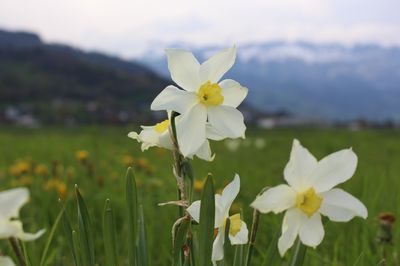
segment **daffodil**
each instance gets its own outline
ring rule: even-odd
[[[135,132],[129,132],[128,137],[136,140],[141,143],[142,143],[141,148],[143,152],[151,147],[159,147],[168,149],[173,150],[173,144],[172,139],[169,128],[170,128],[170,118],[163,121],[152,126],[141,126],[142,130],[139,134]],[[211,161],[215,158],[212,154],[209,141],[205,139],[203,144],[193,153],[188,154],[187,157],[191,158],[195,155],[204,160]],[[209,132],[208,136],[213,139],[216,140],[220,138],[217,133],[213,131],[211,127],[207,127]],[[181,115],[175,118],[178,127],[181,120]]]
[[[6,256],[0,256],[0,266],[15,266],[15,264],[10,257]]]
[[[229,232],[229,239],[232,245],[246,244],[248,241],[248,231],[246,223],[242,221],[239,213],[229,216],[229,211],[234,200],[238,194],[240,189],[240,179],[238,175],[235,175],[234,180],[225,187],[221,195],[217,194],[215,196],[215,227],[218,232],[213,244],[212,259],[215,266],[216,261],[222,260],[224,257],[224,250],[223,248],[225,240],[225,230],[227,219],[230,221]],[[200,222],[200,209],[201,201],[194,201],[187,209],[187,211],[196,222]]]
[[[338,222],[346,222],[357,216],[361,217],[365,219],[367,216],[367,209],[358,199],[343,190],[339,188],[333,188],[337,185],[346,181],[352,177],[356,169],[357,163],[357,157],[351,148],[338,151],[327,156],[319,161],[305,148],[303,148],[298,140],[294,139],[289,161],[284,170],[284,177],[288,184],[283,184],[269,189],[257,197],[251,206],[263,213],[273,212],[277,214],[286,210],[283,220],[282,229],[282,234],[278,242],[278,248],[282,257],[290,247],[291,247],[298,235],[303,244],[308,246],[315,247],[319,245],[323,239],[324,235],[324,229],[321,220],[321,215],[327,216],[330,220]]]
[[[24,188],[16,188],[0,192],[0,239],[4,239],[14,237],[24,241],[31,241],[36,239],[40,237],[46,230],[41,230],[34,234],[24,232],[22,224],[18,219],[19,211],[24,204],[29,200],[29,193],[28,189]]]
[[[172,85],[165,88],[154,100],[151,105],[151,110],[174,110],[182,115],[181,123],[177,127],[177,136],[181,151],[185,157],[196,152],[204,143],[206,139],[206,126],[207,122],[221,135],[228,138],[235,138],[244,137],[246,127],[245,126],[241,112],[236,109],[247,95],[248,90],[237,82],[230,79],[220,80],[225,73],[231,68],[235,61],[236,55],[236,46],[223,50],[214,55],[202,64],[199,63],[192,53],[179,49],[166,49],[168,61],[168,66],[172,79],[182,90]]]

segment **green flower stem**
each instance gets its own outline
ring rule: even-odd
[[[254,249],[255,241],[259,223],[260,216],[260,212],[254,208],[253,215],[252,225],[248,247],[246,262],[246,266],[249,266],[250,264]]]
[[[22,253],[19,243],[17,239],[13,237],[12,237],[8,239],[16,256],[20,266],[26,266],[26,265],[23,254]]]
[[[184,158],[180,152],[177,137],[175,119],[178,114],[176,112],[172,112],[171,117],[171,130],[172,132],[171,136],[173,143],[174,148],[173,151],[175,166],[174,164],[174,169],[177,181],[177,184],[179,192],[178,198],[183,201],[187,201],[188,199],[186,194],[184,178],[183,177],[183,173],[182,169]],[[180,207],[181,212],[181,216],[183,216],[183,207]]]
[[[295,250],[290,263],[289,265],[292,266],[299,266],[303,265],[304,260],[306,252],[306,246],[302,244],[299,238],[298,237],[296,244]]]

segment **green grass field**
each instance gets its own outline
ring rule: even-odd
[[[129,128],[88,127],[69,129],[55,128],[39,129],[0,128],[0,178],[1,190],[22,185],[29,186],[32,195],[30,203],[23,208],[21,216],[27,231],[35,231],[44,227],[49,230],[60,210],[59,196],[65,196],[64,202],[68,202],[68,211],[73,219],[76,211],[73,189],[75,183],[79,186],[88,206],[94,229],[97,262],[103,266],[102,216],[105,200],[110,198],[115,210],[118,246],[121,265],[127,265],[127,221],[125,215],[124,194],[125,172],[133,157],[142,202],[144,207],[149,251],[150,265],[171,265],[171,227],[177,217],[177,208],[172,206],[158,207],[158,203],[174,200],[176,196],[176,186],[172,171],[172,154],[168,151],[155,149],[142,153],[138,143],[126,137]],[[347,223],[325,222],[325,239],[317,249],[308,249],[305,265],[377,265],[382,259],[382,248],[375,240],[378,228],[377,215],[382,212],[400,213],[400,131],[367,131],[351,132],[343,130],[315,130],[297,129],[293,130],[248,131],[247,138],[236,152],[229,151],[223,142],[212,143],[212,148],[216,155],[214,162],[210,163],[194,159],[193,166],[196,179],[202,181],[209,172],[213,174],[217,188],[222,188],[237,172],[241,178],[241,190],[234,207],[238,212],[242,207],[245,220],[250,228],[252,211],[249,205],[263,187],[283,183],[283,169],[288,160],[293,138],[297,138],[319,159],[335,151],[352,146],[359,159],[358,168],[353,178],[341,186],[362,201],[368,208],[369,218],[365,221],[358,217]],[[259,265],[275,232],[280,232],[282,215],[262,215],[253,265]],[[49,265],[72,265],[72,259],[60,225],[50,249]],[[48,234],[47,232],[40,240],[25,244],[34,265],[37,265]],[[75,159],[75,152],[85,149],[89,154],[90,169]],[[0,244],[1,254],[12,254],[7,242],[3,240]],[[254,141],[261,138],[265,140],[265,148],[255,148]],[[400,235],[395,226],[394,243],[400,242]],[[289,255],[281,261],[283,266],[288,260]],[[22,165],[15,167],[16,161],[23,161]],[[195,198],[199,199],[200,193],[196,192]]]

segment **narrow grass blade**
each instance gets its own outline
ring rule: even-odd
[[[85,265],[82,262],[82,252],[80,246],[79,237],[78,233],[74,230],[72,232],[73,247],[73,251],[76,255],[76,262],[78,266]]]
[[[55,221],[50,231],[50,233],[48,237],[42,254],[40,262],[40,266],[44,266],[46,261],[47,256],[49,249],[50,246],[55,234],[56,228],[57,230],[58,225],[61,220],[64,213],[65,208],[62,208]]]
[[[113,212],[111,207],[111,203],[109,199],[107,199],[105,205],[103,216],[103,238],[104,242],[105,252],[106,265],[111,266],[115,266],[119,265],[117,259],[116,236],[114,217]]]
[[[176,234],[174,238],[174,247],[173,251],[174,257],[174,265],[177,266],[181,265],[182,252],[182,248],[184,244],[189,227],[190,223],[191,222],[187,219],[183,219],[181,223],[178,226],[178,228]]]
[[[278,265],[279,256],[278,245],[278,241],[280,234],[280,233],[275,232],[273,238],[268,247],[265,258],[264,259],[263,266],[276,265]]]
[[[232,246],[229,239],[230,221],[229,217],[226,221],[225,228],[225,230],[224,235],[225,233],[224,240],[225,238],[223,249],[224,247],[224,254],[223,263],[224,265],[227,260],[228,254],[229,254],[229,250],[230,250]]]
[[[26,245],[24,241],[21,241],[21,244],[23,252],[26,265],[27,266],[32,266],[31,260],[29,255],[28,252]]]
[[[233,266],[240,266],[244,265],[244,249],[245,245],[237,245],[235,246],[235,250],[234,257]]]
[[[215,196],[213,180],[211,175],[208,175],[204,187],[202,194],[201,201],[200,212],[199,235],[199,266],[209,266],[211,263],[212,248],[213,244],[215,212]]]
[[[296,244],[295,250],[291,259],[290,266],[299,266],[303,265],[304,260],[306,252],[306,246],[302,244],[299,238],[298,237]]]
[[[95,261],[94,244],[91,224],[89,215],[87,209],[86,205],[76,185],[75,189],[77,201],[78,209],[78,220],[79,236],[82,259],[84,266],[95,265]]]
[[[132,168],[128,168],[126,176],[126,197],[128,220],[128,228],[129,232],[128,239],[128,244],[129,266],[136,266],[136,248],[138,240],[138,209],[137,192],[137,188],[134,176],[133,170]]]
[[[143,266],[147,266],[148,264],[148,257],[147,246],[146,231],[144,219],[143,207],[144,206],[140,205],[138,211],[139,217],[139,221],[138,226],[139,232],[138,230],[139,239],[137,247],[137,257],[138,265]]]
[[[72,254],[75,265],[76,266],[78,266],[78,256],[75,251],[73,238],[72,229],[65,210],[66,207],[63,207],[62,216],[62,225],[63,223],[64,234],[66,237],[69,248]]]

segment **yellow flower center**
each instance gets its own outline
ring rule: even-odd
[[[156,124],[154,128],[156,132],[160,133],[160,134],[166,131],[167,130],[170,123],[171,122],[168,119],[161,122]]]
[[[207,106],[219,105],[223,103],[224,99],[224,98],[221,93],[221,88],[218,84],[207,81],[207,82],[200,86],[197,95],[200,102]]]
[[[230,222],[229,233],[229,234],[233,236],[237,236],[235,235],[240,231],[242,223],[240,218],[240,214],[236,214],[229,217]]]
[[[296,200],[296,206],[305,213],[309,217],[310,217],[320,208],[322,200],[322,198],[317,195],[314,189],[315,188],[310,188],[304,192],[298,193]]]

